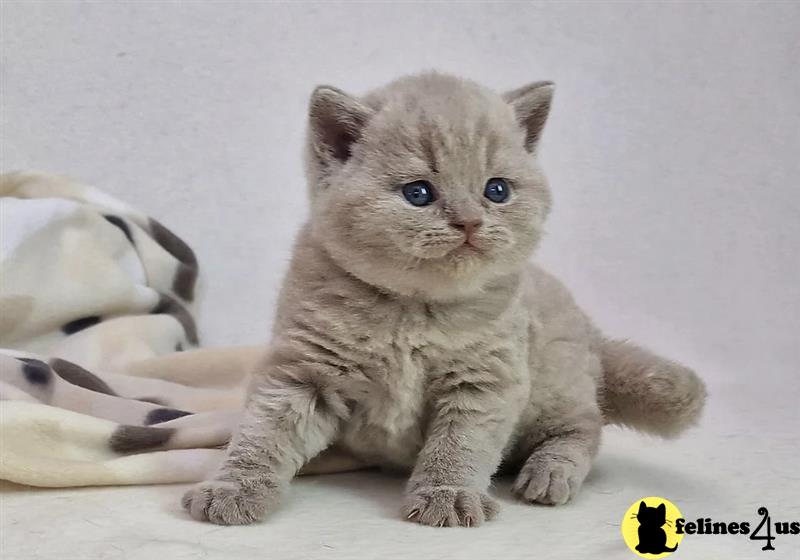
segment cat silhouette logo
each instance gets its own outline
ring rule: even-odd
[[[660,497],[648,497],[637,501],[626,511],[621,524],[621,532],[626,544],[634,553],[643,558],[653,559],[667,557],[677,550],[683,535],[676,532],[675,521],[683,517],[677,507],[669,501]]]

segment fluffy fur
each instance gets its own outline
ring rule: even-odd
[[[299,235],[281,296],[272,343],[255,377],[241,426],[217,475],[189,491],[182,501],[193,517],[221,524],[252,523],[276,508],[292,477],[308,461],[335,443],[365,462],[412,471],[401,512],[409,520],[432,526],[476,526],[495,515],[498,508],[486,489],[499,466],[519,472],[513,490],[523,501],[562,505],[577,492],[597,451],[603,423],[614,422],[669,436],[697,421],[705,396],[703,385],[691,371],[630,344],[604,340],[559,281],[527,261],[539,240],[550,203],[549,189],[534,155],[553,97],[552,83],[538,82],[501,96],[470,81],[430,73],[402,78],[360,99],[330,87],[318,87],[311,96],[307,163],[312,216]],[[401,185],[418,180],[430,181],[438,197],[431,206],[413,207],[402,197]],[[487,179],[505,177],[512,189],[509,201],[495,204],[482,195]]]

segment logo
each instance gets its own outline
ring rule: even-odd
[[[682,514],[674,504],[664,498],[658,497],[647,497],[636,502],[626,511],[621,524],[621,528],[623,539],[632,552],[643,558],[654,559],[667,557],[677,550],[680,543],[683,538],[683,533],[678,533],[676,529],[676,522],[683,519]]]
[[[685,535],[691,535],[690,540],[696,538],[715,537],[720,535],[740,536],[761,544],[761,551],[771,551],[776,549],[774,544],[778,536],[800,536],[800,521],[774,521],[767,507],[762,506],[757,509],[758,518],[753,521],[717,521],[709,517],[702,517],[688,522],[675,505],[662,497],[646,497],[632,504],[623,517],[621,527],[623,539],[632,552],[643,558],[654,559],[667,557],[677,550]]]

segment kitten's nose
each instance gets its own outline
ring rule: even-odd
[[[455,220],[450,223],[451,226],[464,232],[467,239],[470,239],[475,231],[482,226],[482,220],[478,218],[479,219],[459,219]]]

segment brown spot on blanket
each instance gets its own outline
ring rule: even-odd
[[[159,301],[156,306],[151,312],[153,314],[168,314],[174,317],[182,326],[189,342],[196,346],[199,342],[196,325],[194,319],[187,309],[176,299],[166,294],[161,294]]]
[[[78,365],[62,359],[56,358],[50,361],[51,368],[63,379],[69,383],[93,391],[109,395],[116,396],[116,394],[107,383],[92,373]]]
[[[148,426],[165,422],[193,414],[192,413],[176,409],[168,408],[160,408],[149,411],[143,423]]]
[[[151,233],[156,242],[180,262],[173,280],[172,290],[180,297],[186,301],[192,301],[194,297],[194,290],[199,268],[197,259],[192,249],[181,239],[171,231],[156,220],[149,218],[149,224]]]
[[[115,430],[110,439],[109,444],[111,449],[118,453],[133,453],[147,450],[164,445],[172,436],[175,430],[170,428],[162,428],[142,426],[122,425]]]
[[[101,318],[98,316],[89,316],[80,318],[62,325],[61,329],[64,334],[69,335],[82,331],[101,322]]]
[[[131,244],[135,244],[132,233],[129,226],[123,218],[119,216],[113,215],[104,215],[104,218],[110,223],[119,228]]]
[[[166,406],[167,403],[161,399],[157,397],[142,397],[135,399],[144,402],[161,406]]]
[[[44,362],[40,360],[29,358],[16,358],[23,363],[22,372],[26,380],[33,385],[45,385],[49,383],[52,376],[50,367]]]

